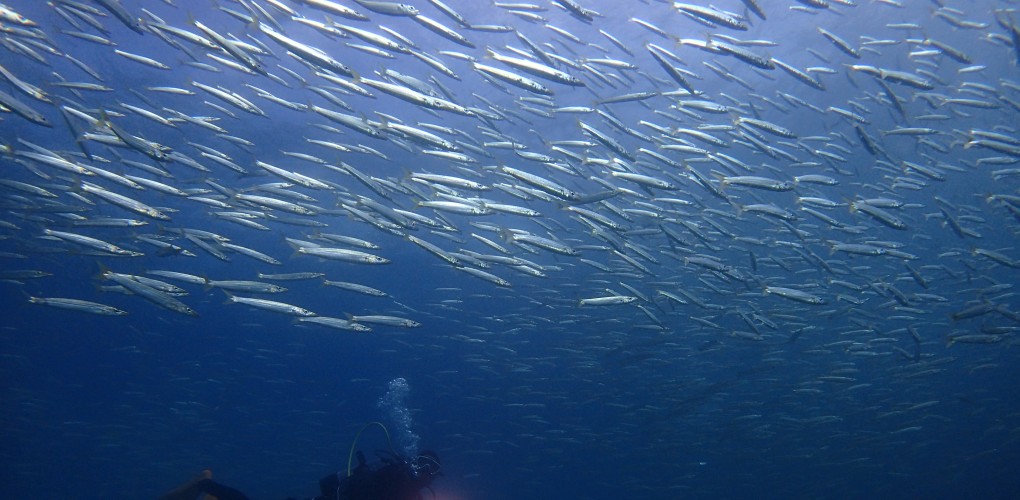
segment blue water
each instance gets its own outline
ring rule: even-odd
[[[375,98],[340,94],[355,112],[333,107],[275,66],[284,65],[315,85],[328,85],[258,31],[204,1],[122,1],[131,14],[144,18],[143,7],[178,28],[196,19],[218,32],[258,38],[277,55],[260,59],[290,86],[227,68],[215,73],[184,64],[191,59],[150,33],[138,35],[109,15],[99,18],[117,47],[93,44],[60,32],[75,29],[43,2],[11,0],[7,5],[38,24],[55,46],[93,68],[113,91],[74,94],[54,81],[98,82],[59,55],[45,54],[45,65],[8,47],[0,50],[0,65],[88,112],[103,107],[121,128],[202,161],[211,173],[168,162],[176,188],[201,188],[207,179],[234,190],[281,180],[270,175],[240,175],[201,158],[189,141],[217,148],[254,173],[256,159],[338,184],[335,193],[294,187],[330,210],[358,195],[453,224],[453,240],[421,226],[405,230],[448,251],[495,252],[469,235],[483,235],[544,269],[544,279],[497,264],[486,270],[514,284],[506,289],[467,275],[412,243],[341,212],[309,216],[329,231],[374,241],[391,264],[372,266],[321,260],[295,253],[283,238],[308,239],[317,229],[260,219],[270,231],[254,230],[217,218],[201,203],[91,178],[99,186],[168,210],[171,221],[150,220],[89,195],[91,206],[74,197],[76,177],[39,165],[52,179],[39,178],[15,154],[2,157],[4,177],[44,187],[85,217],[132,217],[149,223],[139,228],[80,227],[23,193],[4,187],[0,270],[40,270],[53,275],[0,283],[5,320],[0,331],[1,498],[152,498],[208,467],[217,479],[260,499],[313,496],[319,477],[345,468],[354,435],[369,421],[385,421],[399,448],[437,450],[444,474],[434,485],[437,499],[910,498],[1015,498],[1020,496],[1020,395],[1017,390],[1018,217],[1004,197],[1020,195],[1013,156],[971,144],[975,128],[1019,139],[1020,76],[1009,32],[1000,24],[1015,1],[863,3],[814,10],[799,2],[759,0],[769,19],[759,20],[738,0],[720,0],[713,5],[748,19],[747,32],[700,25],[662,2],[582,2],[602,15],[588,25],[547,1],[540,15],[591,45],[578,44],[488,2],[446,1],[472,23],[509,25],[543,48],[571,60],[610,57],[635,64],[637,71],[595,66],[616,88],[586,70],[559,66],[588,84],[580,89],[545,81],[558,106],[595,106],[661,143],[661,134],[641,121],[666,127],[733,126],[738,115],[777,123],[798,136],[790,140],[759,131],[764,142],[798,158],[770,157],[731,130],[709,130],[728,146],[694,145],[737,158],[750,172],[667,150],[616,129],[594,113],[537,116],[522,107],[545,108],[522,89],[488,84],[465,62],[437,51],[463,51],[486,65],[485,48],[527,50],[513,34],[456,29],[477,46],[464,48],[406,19],[374,13],[347,0],[370,21],[334,20],[364,29],[393,28],[458,73],[460,81],[443,76],[407,54],[384,60],[343,45],[361,39],[329,39],[260,2],[296,39],[324,50],[368,79],[389,68],[425,81],[432,74],[458,104],[491,110],[476,94],[511,112],[493,121],[425,110],[374,89]],[[582,194],[600,193],[608,184],[631,191],[585,206],[626,226],[614,236],[654,255],[652,263],[630,247],[619,247],[651,272],[629,265],[559,200],[519,199],[498,190],[460,193],[539,210],[542,216],[442,214],[419,206],[420,195],[395,192],[385,199],[348,176],[281,153],[305,152],[440,199],[410,172],[457,175],[491,185],[518,182],[496,170],[502,164],[544,176]],[[325,316],[383,314],[418,320],[421,328],[374,327],[365,333],[327,329],[238,304],[216,289],[177,282],[198,318],[178,314],[131,295],[100,291],[104,268],[121,273],[173,270],[214,279],[257,280],[259,273],[324,272],[327,279],[367,284],[390,295],[371,297],[325,286],[318,280],[276,282],[290,290],[266,298],[295,304]],[[378,113],[462,130],[446,139],[495,143],[481,125],[562,162],[581,175],[569,175],[490,146],[478,164],[461,165],[343,128],[312,112],[291,110],[259,97],[245,82],[285,99],[379,120]],[[21,139],[114,172],[153,177],[116,161],[121,157],[158,165],[136,151],[85,143],[90,153],[112,162],[87,162],[55,106],[33,100],[5,83],[0,88],[44,114],[55,127],[48,129],[6,112],[0,125],[0,141],[22,152]],[[578,118],[613,137],[640,160],[636,172],[670,180],[679,191],[648,188],[611,176],[610,167],[558,154],[548,141],[585,139]],[[673,121],[677,96],[606,105],[596,101],[633,92],[670,92],[677,88],[643,46],[652,42],[679,56],[701,98],[735,108],[729,113]],[[698,40],[717,34],[776,43],[744,47],[802,69],[818,65],[833,71],[812,73],[827,89],[812,89],[779,69],[768,71],[659,36],[631,20],[636,16],[680,38]],[[785,180],[810,173],[834,177],[836,186],[801,183],[785,193],[728,186],[724,203],[685,173],[636,151],[655,150],[708,176],[756,175]],[[176,227],[212,231],[283,261],[276,267],[235,253],[221,262],[177,235]],[[189,123],[167,128],[118,106],[120,102],[207,117],[256,146],[244,149]],[[473,226],[479,221],[559,239],[613,272]],[[851,64],[930,75],[931,91],[889,82],[909,117],[899,116],[872,77]],[[81,247],[40,238],[45,228],[82,233],[146,255],[138,257],[96,256]],[[125,317],[102,316],[30,304],[27,296],[85,299],[128,311]],[[880,196],[905,204],[888,210],[908,227],[899,231],[845,205]],[[249,115],[189,85],[191,81],[227,87],[257,104],[267,116]],[[868,154],[848,120],[829,109],[843,108],[868,118],[861,128],[882,145],[884,155]],[[162,256],[134,235],[157,232],[199,256]],[[818,209],[842,224],[836,228],[798,209],[797,196],[822,196],[842,206]],[[650,299],[620,306],[578,307],[579,299],[630,293],[622,282]],[[835,242],[875,244],[913,257],[855,255],[831,251]],[[812,305],[761,293],[765,286],[791,287],[819,296],[825,304]],[[389,158],[319,149],[305,138],[370,146]],[[796,215],[788,222],[741,209],[755,203],[773,204]],[[818,33],[821,26],[860,49],[861,59],[851,59]],[[118,57],[114,48],[154,58],[174,68],[166,72]],[[956,61],[923,43],[927,36],[967,53],[972,64]],[[375,426],[357,444],[370,455],[388,445]],[[713,272],[684,259],[698,255],[717,257],[732,273]],[[456,24],[426,0],[414,0],[420,12],[453,28]],[[617,156],[598,145],[571,149],[587,160]],[[687,291],[708,305],[679,304],[659,293]],[[176,86],[198,92],[187,97],[146,91],[149,86]],[[940,181],[903,167],[904,159],[942,172]],[[889,130],[909,126],[935,129],[924,136],[890,135]],[[325,20],[323,11],[281,0],[311,19]],[[987,302],[994,310],[969,319],[958,313]],[[754,90],[722,77],[702,63],[723,67]],[[951,98],[978,99],[995,107],[946,104]],[[754,341],[739,333],[753,330],[741,316],[760,318]],[[627,43],[633,57],[612,44],[599,29]],[[401,378],[408,384],[386,401],[392,381]],[[199,48],[182,41],[200,61],[213,64]],[[683,244],[662,235],[663,225],[683,236]],[[970,343],[965,335],[995,336],[989,343]],[[620,210],[649,210],[662,209],[661,218]],[[667,196],[692,201],[690,206],[669,206]],[[946,213],[972,234],[957,235]],[[201,102],[214,102],[237,115],[233,118]],[[335,135],[312,125],[328,124],[344,130]],[[985,24],[967,29],[946,18]],[[918,23],[918,29],[896,29],[890,23]],[[695,223],[705,241],[678,222]],[[888,285],[907,296],[901,304]]]

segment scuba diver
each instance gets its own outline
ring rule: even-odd
[[[387,429],[380,422],[372,422],[361,429],[351,446],[346,474],[342,471],[320,478],[320,495],[308,500],[427,500],[421,491],[427,489],[435,496],[430,483],[440,474],[440,459],[434,451],[424,450],[412,458],[396,453],[393,449]],[[210,471],[205,470],[198,476],[159,497],[159,500],[195,500],[205,493],[216,500],[248,500],[247,496],[239,490],[214,482]],[[358,438],[370,425],[378,425],[383,429],[390,447],[389,451],[377,452],[381,463],[370,466],[361,451],[356,452],[358,466],[352,469],[352,463]],[[297,500],[292,497],[287,500]]]
[[[425,450],[412,459],[390,452],[386,455],[380,454],[381,466],[370,468],[361,452],[357,452],[358,465],[352,472],[349,466],[347,477],[339,473],[329,475],[319,480],[321,495],[313,500],[425,500],[421,490],[427,489],[435,496],[431,488],[431,481],[439,475],[440,462],[437,454],[429,450]]]

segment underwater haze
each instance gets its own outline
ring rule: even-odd
[[[256,499],[313,497],[321,476],[345,470],[354,437],[369,422],[384,422],[399,453],[436,450],[444,474],[433,483],[436,499],[1020,498],[1020,336],[1020,2],[1003,0],[724,0],[681,2],[626,0],[404,0],[7,0],[0,8],[0,287],[5,318],[0,328],[2,498],[152,499],[203,470]],[[390,445],[374,425],[356,443],[370,458]]]

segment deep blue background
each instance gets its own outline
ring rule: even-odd
[[[4,269],[43,269],[54,276],[1,286],[0,496],[7,498],[152,498],[203,469],[258,499],[314,494],[319,476],[344,468],[351,440],[364,423],[384,418],[377,402],[395,376],[408,379],[415,432],[442,456],[444,477],[435,484],[439,499],[681,498],[1016,498],[1020,491],[1014,464],[1020,463],[1016,341],[1011,329],[997,345],[946,344],[948,336],[1017,324],[999,313],[954,323],[949,315],[986,299],[1020,312],[1013,290],[982,292],[993,283],[1014,286],[1019,272],[973,254],[973,248],[994,249],[1017,259],[1017,220],[988,194],[1018,194],[1016,176],[992,177],[1001,166],[973,167],[975,159],[998,154],[963,147],[969,128],[996,129],[1016,137],[1017,111],[1005,103],[993,110],[962,108],[947,121],[917,121],[916,116],[953,110],[928,106],[922,92],[893,85],[915,119],[909,124],[941,129],[931,140],[950,148],[945,155],[907,138],[880,135],[904,122],[874,99],[879,87],[844,66],[858,62],[899,70],[929,69],[945,80],[934,92],[955,97],[965,80],[992,85],[1005,97],[1020,100],[1000,79],[1019,81],[1012,49],[1004,46],[992,10],[1015,6],[1013,2],[953,2],[970,19],[990,24],[983,30],[956,29],[932,14],[933,3],[916,1],[900,9],[878,3],[803,12],[801,3],[759,0],[770,16],[744,33],[697,25],[661,2],[583,2],[604,15],[588,26],[552,6],[542,16],[659,79],[665,76],[641,46],[650,41],[675,51],[701,79],[691,83],[719,102],[752,100],[762,116],[806,136],[844,137],[853,151],[836,187],[801,186],[796,193],[727,192],[744,204],[762,200],[795,210],[794,195],[822,195],[839,202],[893,194],[911,206],[895,212],[907,220],[910,231],[896,231],[842,208],[826,213],[865,230],[860,236],[833,230],[805,215],[796,225],[811,233],[803,244],[849,274],[840,277],[864,288],[857,294],[828,282],[832,277],[773,241],[797,241],[780,224],[757,217],[724,218],[684,209],[694,222],[709,218],[741,237],[765,240],[758,244],[712,232],[718,250],[695,247],[749,273],[748,251],[759,259],[760,275],[773,285],[815,284],[830,304],[817,308],[762,295],[759,287],[724,282],[661,252],[652,277],[611,276],[569,257],[515,250],[515,255],[558,268],[542,279],[496,268],[515,288],[501,289],[456,271],[414,245],[343,216],[321,216],[331,231],[373,240],[393,263],[380,267],[325,262],[293,253],[282,238],[307,236],[307,228],[275,224],[271,233],[250,230],[210,217],[205,206],[148,192],[137,196],[153,205],[174,207],[172,227],[206,228],[281,259],[283,266],[269,266],[235,254],[229,264],[208,256],[159,258],[124,229],[89,228],[81,232],[149,253],[134,260],[40,251],[42,227],[64,227],[58,217],[34,223],[5,207],[5,219],[21,229],[4,231],[3,250],[27,256],[0,260]],[[447,163],[347,131],[337,138],[308,125],[326,120],[259,100],[245,82],[301,103],[325,104],[310,92],[225,70],[218,75],[182,65],[187,58],[150,34],[138,37],[110,17],[102,19],[119,48],[159,59],[175,68],[164,72],[123,60],[108,48],[64,36],[65,23],[43,2],[7,2],[40,25],[59,47],[96,69],[116,92],[84,94],[88,106],[145,105],[127,89],[192,115],[220,115],[200,102],[213,97],[145,93],[144,86],[203,83],[227,86],[255,101],[270,117],[224,117],[219,124],[258,145],[248,153],[192,125],[171,130],[135,115],[116,120],[123,127],[199,158],[187,140],[216,146],[253,171],[255,159],[340,182],[354,194],[376,197],[351,179],[284,156],[279,151],[300,151],[350,163],[372,175],[400,180],[411,170],[463,175]],[[348,333],[297,324],[284,317],[231,304],[221,292],[183,284],[199,319],[174,314],[133,297],[96,291],[101,264],[126,274],[166,268],[216,279],[255,279],[258,272],[322,271],[330,279],[362,283],[390,292],[391,298],[366,297],[309,282],[287,282],[283,299],[325,315],[394,314],[422,322],[418,329]],[[782,111],[753,97],[759,95],[788,106],[775,91],[790,92],[818,107],[868,108],[868,129],[896,159],[925,163],[925,154],[963,169],[916,191],[890,188],[899,172],[877,168],[844,119],[799,108]],[[800,67],[827,65],[838,73],[821,76],[829,90],[816,92],[778,71],[757,73],[738,61],[665,41],[629,20],[635,15],[685,39],[715,33],[778,42],[778,47],[749,48]],[[636,308],[577,308],[577,300],[621,290],[621,280],[651,295],[676,283],[724,309],[709,311],[659,300],[651,308],[667,327],[661,332]],[[602,57],[601,51],[568,43],[539,24],[528,23],[484,2],[446,2],[476,23],[509,24],[568,58]],[[425,79],[431,70],[407,55],[394,60],[372,58],[289,21],[289,35],[328,51],[366,76],[387,67]],[[374,14],[357,27],[390,26],[428,51],[459,50],[483,58],[485,46],[521,45],[513,35],[463,31],[479,48],[463,49],[406,20]],[[124,1],[133,13],[145,7],[183,28],[191,16],[221,32],[258,33],[206,2]],[[51,131],[6,114],[0,127],[4,144],[19,138],[65,152],[77,149],[56,110],[18,95],[57,124]],[[499,123],[501,131],[540,152],[549,152],[539,140],[581,139],[573,114],[545,119],[519,111],[534,123]],[[343,97],[362,114],[379,112],[456,127],[483,141],[473,120],[448,114],[432,115],[377,91],[377,98]],[[862,242],[871,239],[901,244],[931,283],[928,290],[916,286],[899,260],[830,254],[828,241]],[[73,81],[90,81],[87,75],[54,55],[46,66],[2,50],[0,64],[60,96],[53,71]],[[907,39],[928,36],[964,50],[987,70],[958,75],[959,63],[940,57],[936,68],[915,64]],[[480,106],[472,91],[514,110],[514,96],[487,85],[464,62],[444,58],[463,81],[439,77],[462,104]],[[657,89],[646,77],[631,72],[628,88],[553,86],[557,105],[591,105],[599,97]],[[130,311],[120,319],[29,305],[24,294],[94,300]],[[740,146],[722,151],[751,164],[757,174],[781,178],[834,171],[791,166]],[[496,195],[502,202],[527,204],[568,228],[556,234],[576,244],[602,244],[554,204]],[[817,34],[820,25],[859,45],[871,37],[899,42],[852,62]],[[669,122],[648,108],[669,111],[670,99],[611,106],[626,124],[649,134],[637,121]],[[922,313],[903,312],[873,288],[885,282],[912,293],[935,293],[948,301],[919,303]],[[733,311],[759,311],[780,325],[755,343],[729,335],[748,328]],[[366,144],[390,156],[336,155],[306,144],[305,137]],[[447,250],[492,251],[470,238],[475,219],[452,215],[464,244],[415,232]],[[981,239],[960,239],[943,223],[934,198],[944,199]],[[236,176],[219,167],[211,177],[226,186],[247,187],[277,178]],[[700,62],[721,64],[754,86],[754,92],[718,77]],[[536,222],[498,214],[483,220],[545,234]],[[711,209],[737,213],[691,182],[683,188]],[[919,361],[906,360],[891,345],[913,352],[908,323],[924,338]],[[594,182],[545,171],[549,177],[587,193],[601,189]],[[175,165],[176,185],[196,187],[204,175]],[[42,182],[5,157],[5,175],[28,182]],[[613,47],[597,30],[607,30],[633,47],[634,58]],[[484,164],[521,165],[521,160],[502,150]],[[594,250],[583,256],[630,271],[621,261]],[[366,451],[386,446],[374,429],[359,443]],[[668,241],[634,236],[634,242],[668,253]],[[131,216],[101,202],[88,215]],[[454,25],[426,1],[414,3],[431,18]],[[268,41],[285,66],[315,78]],[[918,22],[924,29],[903,32],[885,24]],[[741,1],[721,0],[718,7],[744,12]],[[650,145],[613,133],[632,150]],[[732,124],[733,116],[704,115],[714,124]],[[658,222],[637,218],[630,228],[657,227]],[[332,209],[334,196],[308,191]],[[581,119],[609,132],[606,124],[587,114]],[[807,160],[822,161],[768,137]],[[301,6],[304,15],[322,20],[322,13]],[[858,306],[838,298],[841,293],[864,301]],[[392,202],[414,210],[410,197]],[[723,325],[714,330],[692,316]],[[807,47],[831,59],[820,62]]]

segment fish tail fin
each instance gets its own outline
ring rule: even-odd
[[[502,227],[499,231],[499,234],[502,240],[507,243],[513,243],[513,234],[510,230]]]
[[[112,271],[101,262],[97,260],[97,265],[99,269],[99,273],[95,278],[100,279],[104,280],[108,278],[107,277]]]
[[[97,122],[98,126],[109,128],[111,124],[109,117],[105,109],[101,108],[97,111],[99,111],[99,118]]]
[[[726,189],[731,183],[727,181],[727,176],[721,173],[713,171],[711,175],[717,178],[719,182],[719,192],[725,193]]]

